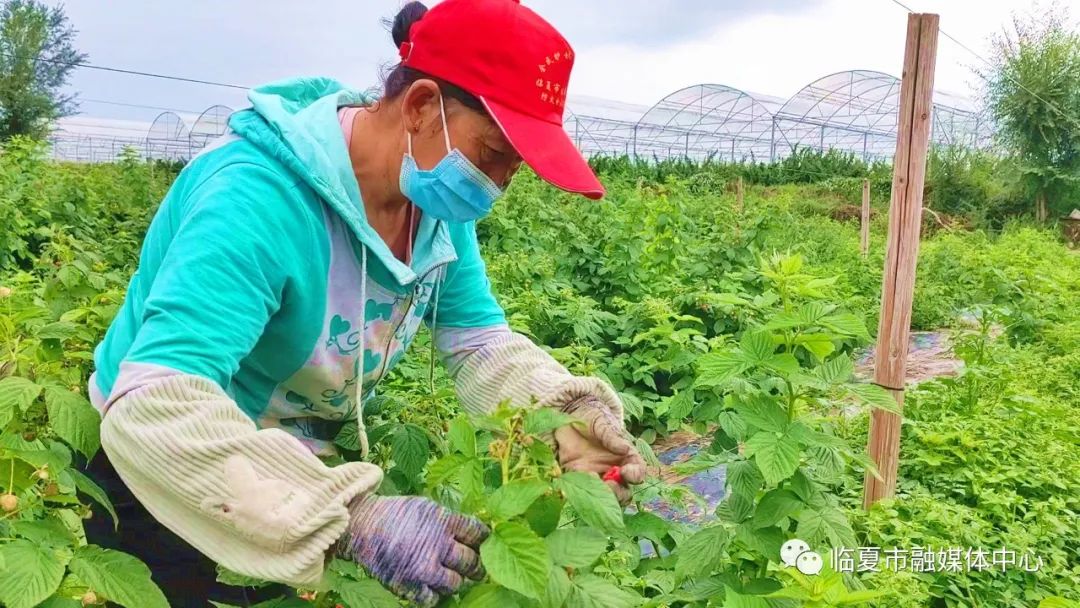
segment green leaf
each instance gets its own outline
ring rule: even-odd
[[[1037,608],[1077,608],[1078,604],[1060,596],[1051,596],[1053,597],[1048,597],[1041,600]]]
[[[23,539],[19,539],[0,545],[0,563],[4,572],[0,579],[0,603],[8,608],[31,608],[39,604],[54,593],[60,586],[66,566],[71,559],[70,549],[43,545]]]
[[[584,568],[591,565],[606,551],[608,544],[608,537],[596,530],[585,528],[564,528],[552,532],[546,539],[553,563],[557,566]]]
[[[817,324],[823,317],[831,312],[836,307],[820,302],[808,302],[801,307],[797,316],[804,325],[809,326]]]
[[[902,414],[900,408],[892,394],[882,387],[874,384],[849,384],[844,387],[849,395],[874,408],[898,414]]]
[[[419,427],[409,424],[404,424],[394,433],[392,447],[392,456],[396,464],[407,476],[412,477],[418,476],[424,468],[430,454],[429,442],[425,431]]]
[[[796,338],[795,343],[813,354],[818,361],[825,361],[828,356],[835,352],[835,344],[831,336],[827,334],[817,333],[803,334]]]
[[[624,411],[628,417],[638,420],[642,419],[644,415],[644,404],[639,398],[629,393],[621,392],[618,394],[623,405]]]
[[[754,551],[763,555],[773,561],[779,561],[779,553],[782,546],[790,537],[778,527],[755,528],[751,522],[745,522],[737,527],[735,536],[737,540]]]
[[[508,520],[524,513],[535,500],[547,492],[549,488],[548,484],[539,480],[518,480],[512,481],[497,489],[487,500],[487,509],[495,520]]]
[[[552,533],[557,527],[560,520],[564,504],[562,498],[554,492],[540,496],[526,511],[524,517],[532,529],[540,536],[546,536]]]
[[[799,466],[800,456],[800,448],[798,442],[788,434],[765,432],[757,432],[746,441],[746,456],[754,458],[767,484],[775,485],[791,476]]]
[[[40,328],[36,333],[37,337],[42,340],[49,339],[57,339],[63,341],[72,338],[76,333],[78,329],[74,324],[62,321],[57,321],[46,325]]]
[[[780,353],[770,357],[762,363],[766,367],[775,372],[777,372],[784,376],[790,376],[798,374],[801,368],[798,359],[790,353]]]
[[[854,367],[850,358],[845,355],[835,357],[818,368],[813,373],[821,380],[829,384],[838,384],[846,382],[851,378],[854,372]]]
[[[726,591],[723,608],[769,608],[769,602],[760,596],[744,595],[738,593],[729,587]]]
[[[578,420],[572,416],[550,407],[541,407],[528,411],[525,415],[523,427],[524,432],[533,435],[537,435],[553,431],[559,428],[569,425]]]
[[[571,582],[566,572],[563,568],[552,568],[551,573],[545,591],[540,603],[541,608],[561,608],[566,602],[572,588]],[[493,608],[502,608],[502,606],[497,606]]]
[[[643,599],[640,595],[629,590],[618,586],[606,579],[590,574],[582,574],[575,577],[572,581],[572,588],[566,603],[567,608],[631,608],[642,603]]]
[[[760,330],[756,331],[748,330],[743,336],[740,342],[740,350],[751,363],[761,364],[769,360],[773,355],[776,350],[776,345],[770,332]]]
[[[66,597],[53,596],[47,599],[44,603],[38,604],[36,608],[83,608],[81,602],[78,600]]]
[[[11,421],[17,410],[25,412],[34,401],[42,390],[40,386],[27,379],[19,377],[8,377],[0,380],[0,430]]]
[[[344,424],[334,439],[334,444],[346,450],[353,451],[359,451],[361,448],[359,441],[358,434],[359,430],[356,424]]]
[[[869,333],[863,320],[856,316],[850,313],[839,313],[825,317],[820,320],[821,325],[837,333],[847,336],[856,337],[863,341],[869,341],[870,337]]]
[[[675,553],[677,557],[675,572],[678,579],[684,579],[709,574],[718,567],[731,537],[723,526],[714,525],[700,530],[679,544]]]
[[[338,577],[334,585],[334,590],[338,592],[340,598],[347,608],[400,608],[400,604],[396,596],[384,588],[378,581],[370,579],[357,581],[342,577]]]
[[[763,431],[774,432],[783,432],[788,426],[788,417],[775,398],[765,395],[755,395],[745,399],[735,406],[735,410],[744,422]]]
[[[240,574],[228,569],[217,563],[216,568],[217,575],[215,580],[229,586],[258,588],[265,587],[271,583],[261,579]]]
[[[803,503],[795,493],[785,489],[774,489],[763,496],[754,513],[753,523],[756,528],[773,526],[785,518],[790,516],[803,507]]]
[[[744,522],[754,514],[754,504],[751,498],[736,492],[733,492],[719,503],[716,510],[716,515],[725,521],[737,524]]]
[[[517,608],[525,605],[521,596],[508,589],[492,584],[481,584],[472,587],[458,604],[456,608]]]
[[[799,515],[796,536],[812,546],[820,546],[827,542],[830,547],[857,547],[854,533],[845,514],[837,508],[827,507],[819,510],[806,509]]]
[[[668,406],[668,410],[667,414],[669,423],[669,429],[677,429],[682,421],[691,413],[695,405],[694,399],[693,390],[685,390],[667,399]]]
[[[567,472],[558,479],[559,487],[565,494],[569,503],[582,520],[591,526],[609,534],[622,532],[624,528],[622,510],[612,490],[597,475],[581,472]]]
[[[476,435],[476,430],[466,417],[461,416],[451,421],[449,425],[448,438],[451,448],[456,451],[468,456],[476,456],[477,452]]]
[[[48,386],[45,390],[45,400],[51,427],[57,436],[90,460],[100,447],[100,414],[84,397],[61,387]]]
[[[40,520],[15,521],[12,525],[15,535],[26,539],[38,545],[49,545],[57,547],[66,547],[75,544],[75,537],[60,520],[51,518]]]
[[[700,356],[697,361],[698,375],[694,387],[722,387],[750,368],[751,364],[738,353],[723,352],[721,353],[710,353]]]
[[[721,429],[731,437],[736,440],[744,439],[748,430],[745,421],[734,411],[728,410],[721,413],[718,417],[718,423]]]
[[[634,538],[645,538],[659,544],[663,544],[665,538],[670,532],[672,524],[668,521],[652,513],[640,511],[629,515],[625,519],[626,530],[627,534]]]
[[[427,468],[425,480],[428,488],[435,488],[443,485],[453,478],[459,472],[463,465],[471,459],[470,457],[460,453],[454,453],[438,459],[430,464]]]
[[[752,500],[763,485],[764,479],[756,463],[751,460],[742,460],[728,464],[726,483],[732,488],[732,492]]]
[[[773,316],[764,327],[765,330],[780,330],[789,329],[802,326],[806,324],[802,318],[793,314],[780,312]]]
[[[112,602],[128,608],[169,608],[169,605],[161,591],[152,580],[149,568],[135,557],[118,551],[88,545],[78,549],[70,563],[70,570],[75,574],[87,585]]]
[[[118,526],[118,517],[113,505],[104,490],[91,479],[76,469],[73,468],[66,470],[72,477],[78,491],[86,495],[106,509],[113,521],[114,525],[114,531]]]
[[[551,560],[545,542],[525,525],[511,522],[504,522],[495,525],[490,536],[485,540],[480,549],[482,563],[492,580],[501,585],[533,599],[540,599],[547,585],[547,581],[551,567]]]

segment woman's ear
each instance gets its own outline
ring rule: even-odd
[[[439,118],[440,106],[439,101],[440,91],[439,86],[431,79],[420,79],[415,82],[403,93],[401,106],[402,120],[406,130],[414,135],[431,126],[437,124],[441,129],[441,122]]]

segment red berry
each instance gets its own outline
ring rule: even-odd
[[[605,481],[612,481],[618,484],[623,484],[623,479],[621,475],[621,470],[619,466],[613,466],[603,475],[602,479]]]

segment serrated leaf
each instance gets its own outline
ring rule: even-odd
[[[1038,608],[1077,608],[1077,603],[1058,596],[1043,598],[1039,603]]]
[[[698,375],[694,387],[722,387],[750,368],[751,364],[738,353],[728,352],[712,353],[702,355],[697,361]]]
[[[476,456],[477,452],[476,435],[476,430],[466,417],[458,417],[451,421],[449,425],[448,437],[450,448],[467,456]]]
[[[545,592],[540,602],[541,608],[562,608],[571,592],[572,584],[566,572],[563,568],[553,568],[546,587]],[[502,606],[498,606],[494,608],[502,608]]]
[[[397,466],[409,477],[414,477],[419,475],[427,462],[430,452],[430,446],[426,433],[420,428],[410,424],[404,424],[394,433],[392,445],[392,456]]]
[[[492,517],[496,520],[509,520],[525,512],[534,501],[549,490],[548,484],[539,480],[518,480],[512,481],[497,489],[487,500],[487,508]]]
[[[83,608],[81,602],[78,600],[65,597],[54,596],[47,599],[44,603],[38,604],[36,608]]]
[[[45,389],[45,401],[51,427],[57,436],[90,460],[100,447],[100,413],[82,396],[63,388],[50,386]]]
[[[355,580],[339,577],[334,586],[341,600],[347,608],[401,608],[397,597],[383,587],[378,581],[370,579],[364,580]]]
[[[814,355],[818,362],[826,360],[828,356],[835,352],[836,347],[832,337],[827,334],[817,333],[799,335],[794,342],[798,345],[801,346]]]
[[[723,608],[769,608],[769,603],[762,596],[743,595],[736,592],[729,587],[726,592]]]
[[[40,386],[29,380],[24,378],[12,376],[0,380],[0,429],[6,426],[11,420],[15,414],[16,410],[25,412],[34,401],[42,390]]]
[[[814,370],[814,374],[823,381],[829,384],[838,384],[846,382],[851,378],[854,373],[854,366],[850,358],[844,354],[833,358]]]
[[[837,313],[825,317],[820,320],[821,325],[837,333],[847,336],[855,337],[865,341],[869,341],[870,337],[869,333],[863,320],[851,313]]]
[[[228,569],[218,563],[216,566],[216,580],[226,585],[230,586],[259,588],[267,586],[270,582],[260,579],[240,574]]]
[[[669,429],[673,430],[678,428],[683,420],[691,413],[695,405],[692,390],[686,390],[666,399],[668,406],[668,410],[667,414],[668,418]]]
[[[769,527],[794,514],[804,506],[802,502],[794,492],[784,489],[774,489],[763,496],[756,509],[753,516],[753,524],[755,528]]]
[[[580,518],[591,526],[609,534],[619,533],[625,529],[622,510],[612,490],[597,475],[580,472],[567,472],[558,479],[559,488],[565,493],[568,501]]]
[[[112,518],[114,525],[114,531],[118,526],[118,517],[113,505],[104,490],[91,479],[76,469],[73,468],[66,471],[72,476],[77,490],[89,497],[100,505],[105,508]]]
[[[736,528],[736,539],[754,551],[761,554],[774,561],[779,561],[779,553],[782,546],[789,538],[779,527],[755,528],[751,522],[745,522]]]
[[[57,339],[63,341],[72,338],[76,333],[78,328],[74,324],[62,321],[58,321],[45,325],[36,331],[36,336],[40,339]]]
[[[75,537],[60,520],[51,518],[40,520],[15,521],[12,525],[13,531],[15,535],[26,539],[38,545],[49,545],[57,547],[66,547],[75,544]]]
[[[745,399],[735,405],[735,410],[745,423],[762,431],[775,432],[782,432],[788,427],[788,416],[775,399],[768,396],[756,395]]]
[[[801,451],[798,442],[786,434],[766,432],[757,432],[746,441],[746,457],[753,457],[767,484],[775,485],[793,475],[799,464]]]
[[[740,350],[749,361],[756,364],[762,364],[771,358],[776,350],[776,345],[769,331],[755,330],[748,330],[743,336],[740,342]]]
[[[541,496],[531,504],[524,514],[525,519],[533,530],[540,536],[546,536],[552,533],[557,527],[560,520],[564,504],[562,498],[555,493],[549,493]]]
[[[806,509],[798,517],[796,536],[812,546],[828,543],[828,546],[837,547],[852,547],[857,546],[855,536],[846,516],[842,511],[833,507],[828,507],[818,510]]]
[[[798,314],[799,319],[807,326],[816,324],[825,316],[831,312],[836,307],[819,302],[808,302],[801,307]]]
[[[847,384],[844,388],[849,395],[866,404],[874,408],[897,414],[901,414],[901,410],[895,399],[890,392],[880,386],[873,384]]]
[[[644,600],[641,596],[627,589],[622,588],[607,580],[591,574],[582,574],[577,576],[571,581],[572,587],[566,603],[567,608],[631,608],[640,604]]]
[[[455,477],[465,463],[471,459],[467,456],[460,453],[455,453],[440,458],[430,464],[427,468],[425,480],[428,488],[435,488],[443,485]]]
[[[645,538],[659,544],[663,544],[665,537],[669,534],[672,524],[668,521],[652,513],[642,511],[626,516],[625,520],[626,530],[627,534],[634,538]]]
[[[71,559],[71,550],[39,544],[23,539],[19,539],[0,545],[0,562],[3,566],[3,576],[0,576],[0,603],[8,608],[31,608],[39,604],[50,596],[58,589],[63,578],[65,568]]]
[[[149,568],[135,557],[118,551],[88,545],[77,549],[69,565],[70,570],[91,588],[107,598],[112,602],[128,608],[169,608],[169,605],[161,591],[152,580]]]
[[[733,492],[752,500],[763,485],[764,479],[756,463],[750,460],[743,460],[728,464],[726,482]]]
[[[751,499],[740,493],[733,492],[718,504],[716,511],[717,516],[722,520],[737,524],[744,522],[752,516],[754,512],[754,505]]]
[[[482,584],[473,586],[457,605],[457,608],[516,608],[525,604],[521,596],[508,589],[492,584]]]
[[[480,547],[481,560],[491,579],[500,585],[534,599],[540,599],[546,587],[551,565],[551,560],[545,542],[527,526],[512,522],[504,522],[495,525],[490,535]]]
[[[714,525],[700,530],[688,538],[679,543],[675,553],[677,557],[675,572],[677,578],[681,580],[711,573],[719,564],[730,540],[730,536],[724,527]]]
[[[573,424],[577,419],[569,415],[550,407],[543,407],[528,411],[525,415],[523,426],[524,432],[531,435],[537,435],[553,431],[556,429]]]
[[[799,373],[801,368],[798,359],[790,353],[780,353],[772,356],[762,362],[765,367],[782,375],[789,376]]]
[[[623,406],[625,414],[630,418],[638,420],[642,419],[644,415],[644,404],[639,398],[629,393],[624,392],[620,392],[619,396]]]
[[[721,429],[734,439],[739,440],[745,438],[747,431],[746,422],[734,411],[728,410],[721,413],[718,417],[718,423]]]
[[[555,531],[545,538],[553,563],[557,566],[580,568],[585,568],[593,564],[605,551],[608,545],[608,537],[596,530],[585,528],[564,528]]]
[[[358,436],[359,430],[356,424],[344,424],[334,439],[334,444],[348,451],[360,451],[361,448]],[[371,439],[371,434],[369,433],[367,438]]]
[[[766,330],[780,330],[789,329],[802,326],[806,322],[800,317],[793,314],[780,312],[774,315],[763,328]]]

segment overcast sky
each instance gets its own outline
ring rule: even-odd
[[[524,0],[563,32],[578,52],[570,92],[650,105],[676,89],[699,83],[717,83],[785,98],[819,76],[850,69],[869,69],[899,74],[903,51],[906,12],[890,0]],[[328,75],[364,89],[377,83],[379,67],[397,56],[380,19],[394,14],[402,2],[397,0],[70,0],[64,4],[78,32],[77,43],[93,64],[250,86],[279,78],[303,75]],[[82,95],[82,112],[88,116],[150,120],[159,110],[101,103],[109,102],[197,112],[215,103],[244,107],[242,91],[82,69],[73,77],[72,88]],[[983,54],[988,52],[987,38],[1002,27],[1014,13],[1031,11],[1031,0],[905,0],[915,10],[940,13],[942,29]],[[974,57],[944,37],[940,42],[937,88],[972,96]],[[1059,1],[1076,15],[1080,0]]]

